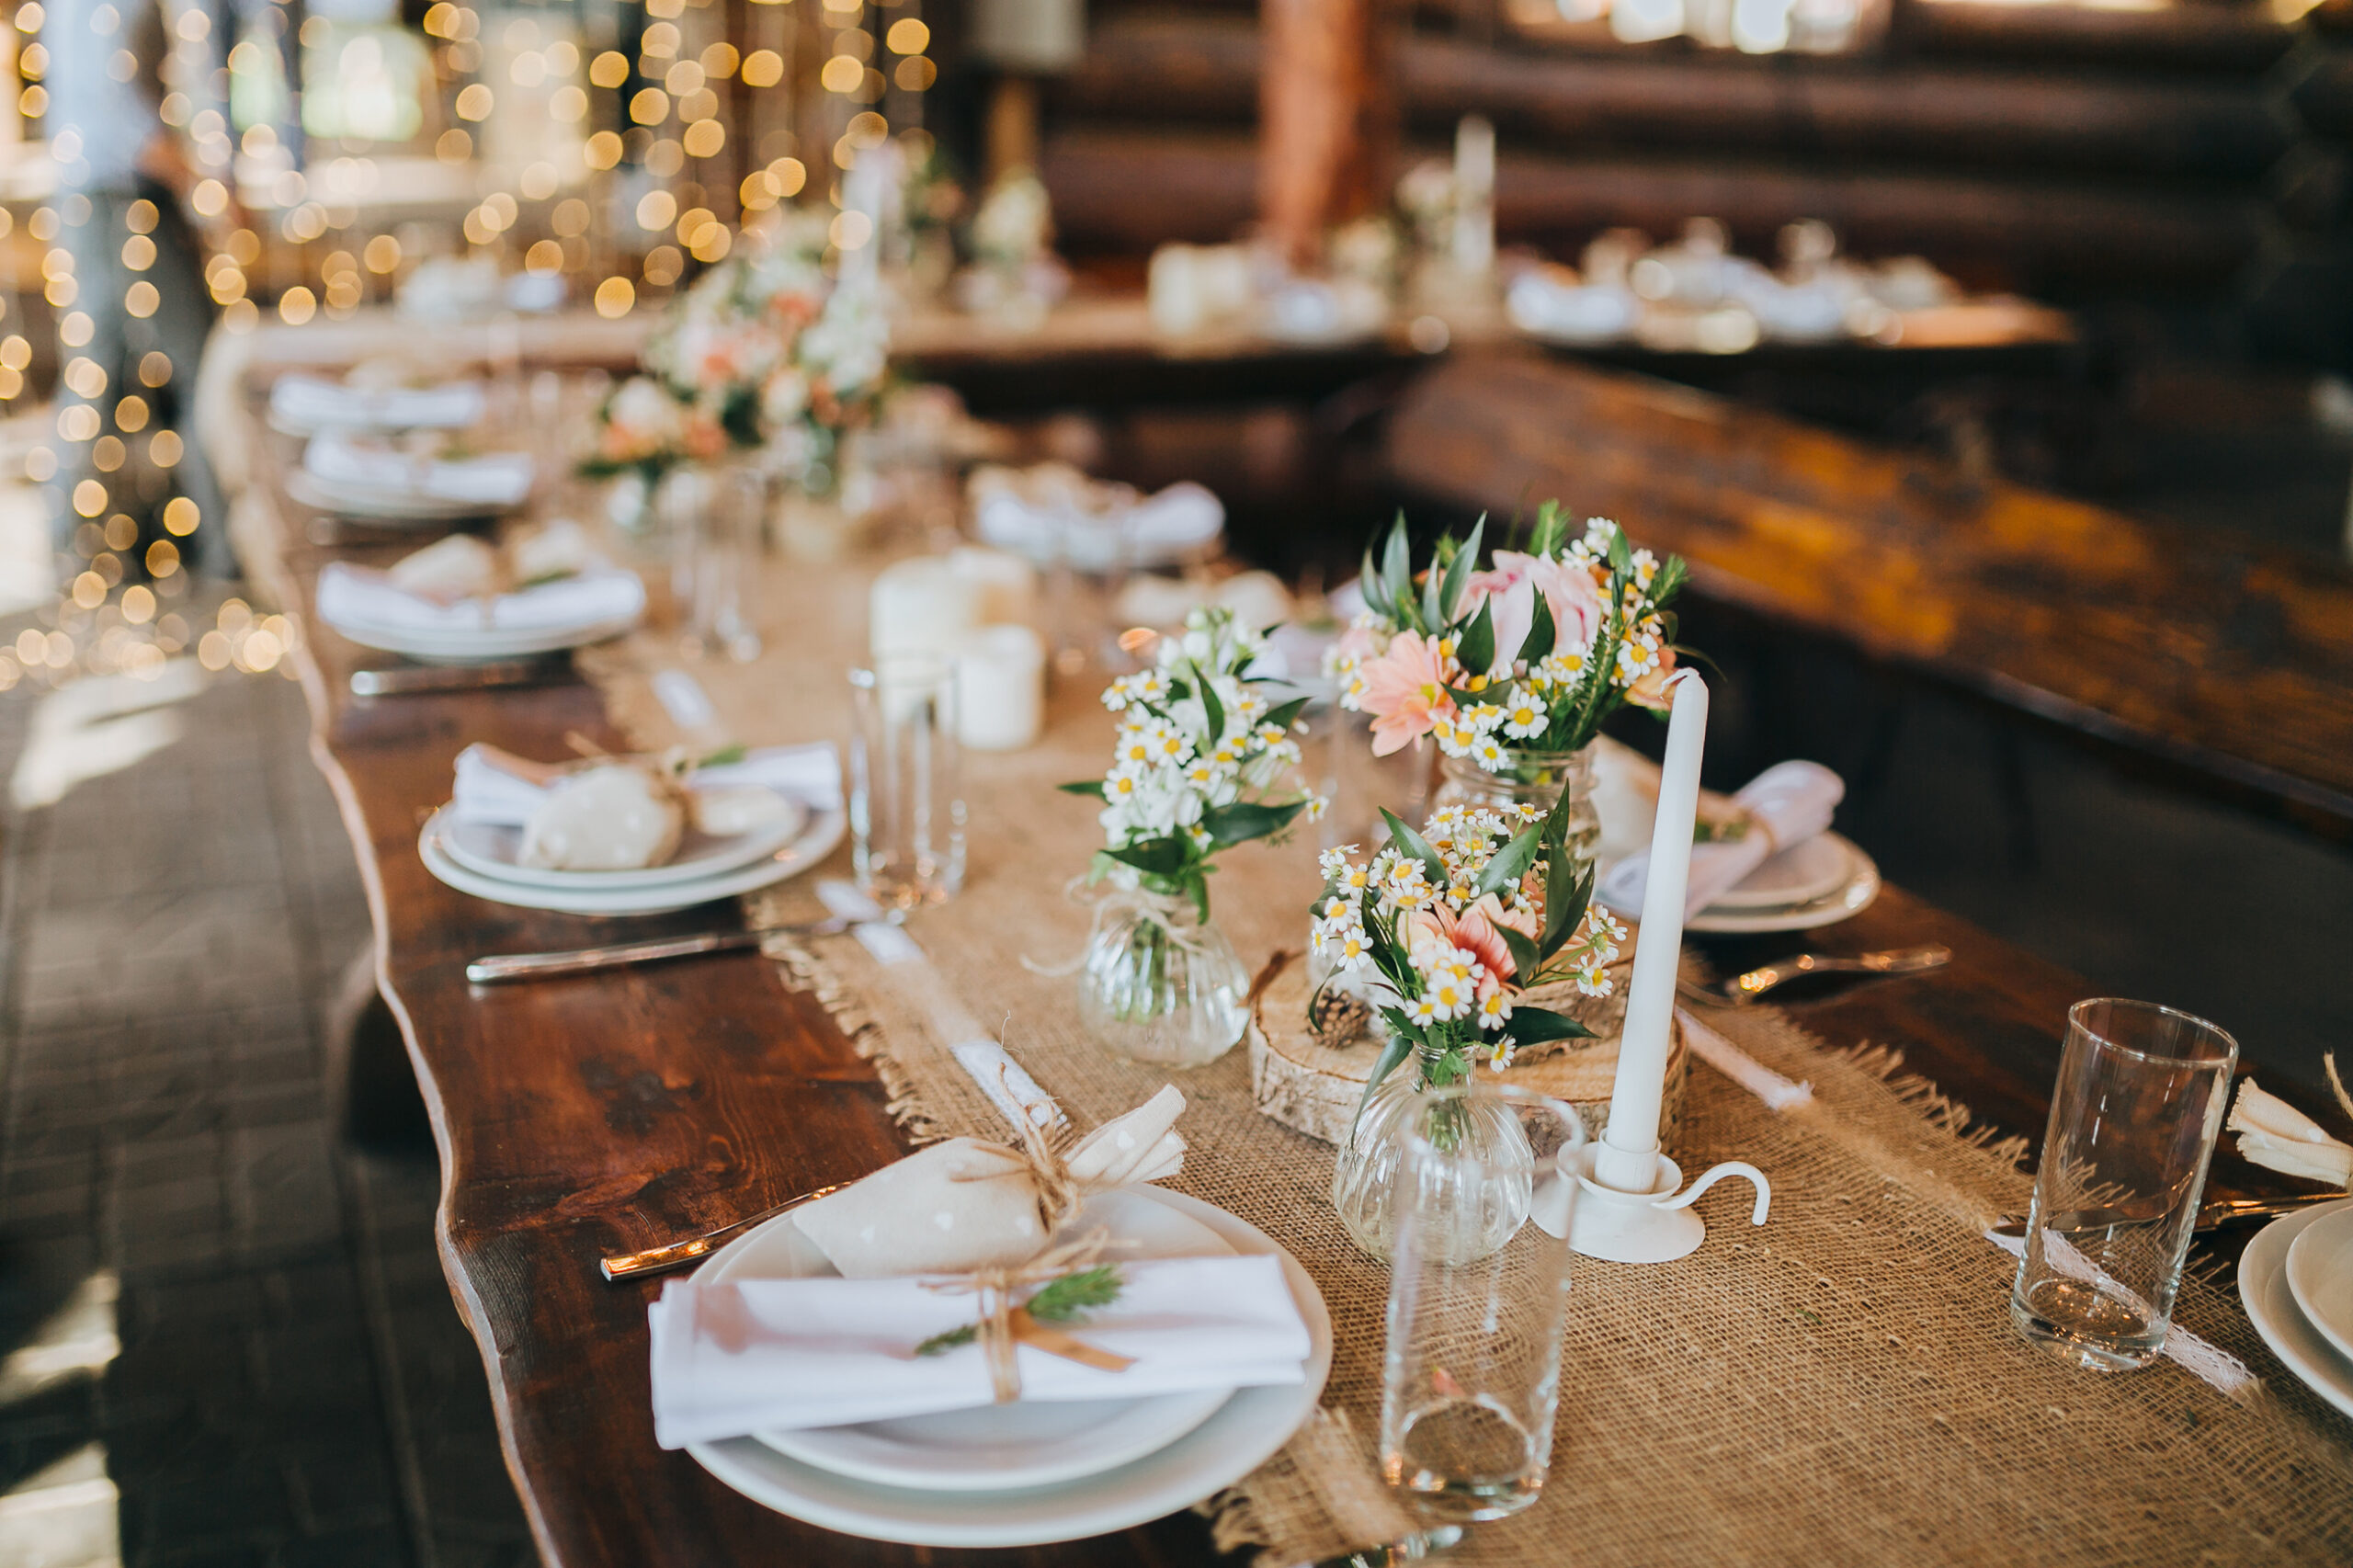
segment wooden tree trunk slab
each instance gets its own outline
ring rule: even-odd
[[[1379,1051],[1379,1040],[1369,1032],[1344,1047],[1328,1046],[1313,1031],[1306,1017],[1311,991],[1306,959],[1285,951],[1275,956],[1255,986],[1254,1021],[1247,1039],[1255,1100],[1262,1113],[1282,1125],[1334,1144],[1346,1141]],[[1602,999],[1546,997],[1546,1003],[1597,1029],[1596,1038],[1563,1042],[1563,1049],[1550,1055],[1516,1063],[1495,1075],[1498,1080],[1567,1102],[1576,1109],[1589,1134],[1598,1137],[1605,1129],[1616,1073],[1625,1006],[1623,984]],[[1661,1122],[1661,1146],[1671,1145],[1680,1124],[1688,1055],[1679,1025],[1674,1029]]]

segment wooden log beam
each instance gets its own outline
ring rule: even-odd
[[[1714,158],[1570,160],[1519,156],[1501,161],[1496,207],[1500,238],[1570,254],[1600,229],[1623,223],[1668,235],[1694,214],[1721,217],[1750,248],[1768,243],[1779,225],[1802,216],[1828,220],[1861,255],[1915,252],[2019,289],[2074,283],[2207,289],[2228,282],[2260,246],[2264,222],[2254,198],[2120,187],[2115,181],[1824,170],[1792,163]],[[1146,252],[1164,241],[1215,242],[1230,238],[1252,215],[1257,152],[1246,135],[1086,129],[1049,137],[1040,163],[1064,242],[1075,252]]]
[[[1750,154],[1770,148],[1854,165],[1904,159],[1939,166],[2109,170],[2205,178],[2254,178],[2276,162],[2290,145],[2287,127],[2253,80],[2160,79],[2035,67],[1823,59],[1756,60],[1682,53],[1566,53],[1411,35],[1397,45],[1400,91],[1406,120],[1426,134],[1448,133],[1460,116],[1478,111],[1495,120],[1508,147],[1573,149],[1722,147]],[[1054,89],[1056,108],[1090,122],[1243,122],[1253,111],[1263,54],[1255,23],[1221,16],[1118,17],[1095,29],[1085,62]],[[2314,101],[2331,97],[2329,82],[2313,85]]]
[[[1270,239],[1296,267],[1314,265],[1331,227],[1387,208],[1397,130],[1397,100],[1392,78],[1390,40],[1395,23],[1389,0],[1264,0],[1260,104],[1259,211]]]
[[[1392,471],[1405,488],[1464,508],[1508,514],[1532,499],[1556,495],[1578,513],[1616,516],[1640,541],[1688,559],[1697,592],[1901,666],[1914,667],[2085,733],[2166,758],[2339,833],[2353,821],[2353,572],[2325,559],[2138,519],[2006,483],[1974,483],[1920,455],[1876,448],[1682,388],[1534,356],[1464,356],[1428,371],[1400,403],[1391,432]]]

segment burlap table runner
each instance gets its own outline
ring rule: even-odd
[[[2266,1387],[2236,1402],[2169,1362],[2120,1377],[2071,1371],[2019,1341],[2006,1315],[2012,1263],[1980,1234],[1993,1215],[2025,1205],[2015,1148],[1969,1136],[1965,1113],[1898,1075],[1889,1049],[1832,1051],[1768,1008],[1716,1016],[1720,1028],[1767,1065],[1815,1085],[1813,1106],[1782,1115],[1696,1062],[1677,1156],[1688,1172],[1733,1156],[1761,1165],[1776,1185],[1770,1224],[1752,1230],[1738,1183],[1702,1199],[1709,1244],[1684,1262],[1643,1269],[1580,1259],[1572,1297],[1559,1441],[1543,1499],[1521,1517],[1476,1528],[1461,1560],[1521,1564],[2017,1562],[2020,1563],[2353,1562],[2353,1428],[2272,1361],[2231,1294],[2202,1279],[2184,1290],[2177,1321],[2248,1362]],[[1108,1058],[1078,1027],[1071,982],[1024,967],[1071,959],[1088,935],[1089,911],[1065,892],[1100,840],[1091,805],[1051,788],[1104,768],[1111,724],[1089,687],[1057,691],[1046,740],[1020,755],[967,754],[971,869],[963,896],[909,923],[931,968],[881,970],[850,939],[772,950],[797,983],[814,988],[877,1063],[914,1133],[1002,1135],[1002,1119],[945,1049],[977,1029],[1002,1039],[1083,1128],[1132,1107],[1170,1075]],[[1243,1050],[1176,1079],[1190,1101],[1181,1126],[1195,1152],[1173,1186],[1251,1221],[1300,1257],[1330,1304],[1337,1347],[1323,1415],[1215,1507],[1220,1544],[1265,1546],[1265,1562],[1297,1562],[1410,1529],[1372,1471],[1387,1268],[1353,1247],[1328,1207],[1332,1150],[1256,1114]],[[864,650],[866,566],[782,567],[767,585],[767,653],[755,664],[690,665],[721,716],[713,731],[755,744],[846,735],[846,670]],[[1315,879],[1313,841],[1230,851],[1213,882],[1216,917],[1249,966],[1302,943]],[[647,745],[679,736],[650,682],[677,660],[669,638],[646,632],[585,659],[624,728]],[[767,921],[810,913],[806,878],[760,901]]]

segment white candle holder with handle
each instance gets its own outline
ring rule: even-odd
[[[1608,1122],[1599,1142],[1563,1154],[1563,1174],[1574,1176],[1578,1188],[1570,1244],[1581,1255],[1617,1262],[1658,1263],[1687,1256],[1703,1243],[1706,1226],[1689,1206],[1705,1189],[1727,1176],[1745,1177],[1756,1187],[1751,1223],[1762,1226],[1769,1210],[1770,1185],[1761,1171],[1743,1162],[1722,1162],[1705,1172],[1684,1191],[1680,1167],[1658,1149],[1657,1133],[1667,1064],[1702,748],[1709,705],[1707,687],[1688,668],[1670,680],[1671,714],[1641,923]]]

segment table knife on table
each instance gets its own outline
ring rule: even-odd
[[[367,698],[430,693],[443,693],[537,684],[560,678],[569,671],[568,660],[532,658],[453,665],[405,665],[352,671],[349,683],[353,695]]]

